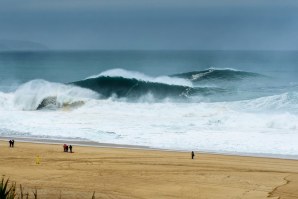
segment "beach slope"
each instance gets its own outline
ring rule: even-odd
[[[266,198],[298,198],[298,161],[278,159],[205,154],[197,153],[193,161],[190,157],[190,153],[149,150],[119,149],[115,148],[84,147],[74,146],[74,153],[64,153],[62,145],[48,144],[21,143],[17,142],[14,148],[9,148],[8,142],[0,141],[0,174],[22,185],[31,194],[33,189],[37,188],[39,198],[65,198],[91,198],[95,190],[95,198],[115,198],[119,199],[136,198],[208,198],[213,199],[218,198],[222,199],[243,198],[261,199]],[[39,156],[40,164],[36,164],[36,156]]]

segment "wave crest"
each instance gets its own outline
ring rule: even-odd
[[[117,68],[119,69],[113,69],[105,71],[97,75],[91,76],[85,79],[85,80],[90,79],[95,79],[101,77],[120,77],[128,79],[135,79],[140,81],[149,82],[166,84],[170,85],[174,85],[191,87],[193,86],[191,81],[182,78],[166,76],[151,77],[142,73],[134,71],[130,71]]]
[[[172,75],[173,77],[177,77],[187,79],[193,82],[197,82],[207,80],[217,80],[234,81],[241,80],[254,77],[261,77],[262,75],[256,73],[241,71],[233,69],[226,68],[226,69],[209,68],[209,69],[201,71],[195,71],[184,73]]]

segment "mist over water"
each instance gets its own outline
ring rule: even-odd
[[[138,145],[170,149],[203,150],[222,152],[263,153],[287,155],[298,155],[298,146],[295,142],[298,138],[298,82],[296,77],[298,73],[298,52],[294,51],[134,51],[82,51],[64,52],[0,52],[0,135],[14,137],[23,136],[32,137],[89,139],[98,142]]]

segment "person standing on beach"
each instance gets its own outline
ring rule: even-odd
[[[192,151],[191,154],[192,159],[194,159],[195,153],[194,155],[194,151]]]
[[[12,140],[11,142],[12,144],[11,143],[13,149],[14,146],[14,142],[16,141]]]
[[[9,140],[9,147],[12,147],[12,140]]]
[[[72,152],[72,145],[69,146],[70,152],[71,154]]]

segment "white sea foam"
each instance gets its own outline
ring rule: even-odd
[[[160,83],[172,85],[178,85],[191,87],[193,86],[191,81],[184,79],[175,77],[163,76],[155,77],[151,77],[142,73],[134,71],[130,71],[122,69],[112,69],[103,72],[97,75],[91,76],[86,79],[101,77],[101,76],[112,77],[122,77],[132,79],[132,78],[135,79],[143,81],[150,82]]]
[[[298,113],[289,111],[296,108],[296,93],[288,93],[251,100],[232,102],[200,103],[175,103],[171,102],[155,103],[131,103],[116,101],[112,99],[100,100],[93,98],[93,94],[76,88],[66,86],[64,89],[70,89],[67,93],[74,93],[74,98],[87,96],[86,104],[80,108],[70,111],[59,110],[55,111],[22,111],[22,109],[10,110],[0,109],[0,117],[1,129],[8,129],[14,132],[27,132],[34,136],[76,137],[109,143],[145,145],[153,147],[190,150],[203,150],[254,153],[265,153],[289,155],[298,155],[298,149]],[[12,94],[0,94],[0,106],[6,106],[5,99],[17,96],[22,107],[32,108],[37,106],[35,100],[40,98],[30,94],[30,89],[36,90],[36,83],[31,82]],[[277,103],[283,106],[277,106],[277,111],[271,110]],[[48,86],[49,94],[53,94],[50,83]],[[54,92],[69,97],[73,96],[60,92]],[[25,102],[20,102],[23,94]],[[39,84],[49,84],[46,82],[39,82]],[[287,104],[288,100],[292,102]],[[268,106],[271,102],[272,106]]]
[[[13,110],[35,110],[42,101],[43,100],[48,97],[56,97],[58,105],[67,104],[73,103],[78,101],[82,101],[99,98],[98,94],[88,89],[85,89],[78,87],[56,83],[52,83],[44,80],[32,80],[20,86],[15,92],[11,93],[4,93],[0,92],[0,109]]]
[[[257,98],[258,99],[247,100],[236,102],[230,103],[232,104],[239,109],[251,111],[258,111],[256,112],[265,111],[271,111],[269,112],[276,111],[297,113],[298,115],[298,92],[286,92],[288,93],[283,93],[278,95],[274,95],[270,96]]]

